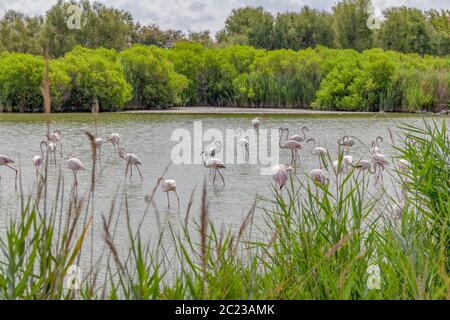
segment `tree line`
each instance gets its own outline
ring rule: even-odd
[[[126,11],[108,7],[101,3],[82,0],[78,2],[60,0],[42,16],[28,16],[16,11],[7,11],[0,21],[0,51],[6,51],[36,54],[41,54],[43,45],[48,47],[51,57],[60,57],[78,45],[90,48],[103,48],[121,50],[131,47],[134,44],[153,45],[170,49],[179,41],[190,40],[199,42],[208,47],[223,47],[229,45],[246,45],[264,49],[290,49],[297,50],[322,46],[341,49],[353,49],[360,51],[376,47],[407,53],[446,55],[450,54],[450,10],[433,10],[423,11],[418,9],[405,7],[393,7],[385,9],[379,27],[371,30],[366,24],[376,22],[371,20],[371,0],[340,0],[328,11],[317,10],[305,6],[297,12],[288,12],[274,15],[259,7],[246,7],[233,10],[225,22],[224,28],[213,39],[208,31],[190,32],[187,35],[178,30],[162,30],[156,24],[145,25],[135,22],[131,14]],[[67,27],[67,19],[70,15],[68,6],[78,4],[82,9],[82,21],[81,28],[72,30]]]
[[[375,48],[360,52],[352,49],[335,49],[318,46],[302,50],[281,49],[273,50],[258,49],[250,46],[230,45],[222,48],[205,46],[195,41],[179,41],[170,49],[154,46],[136,45],[120,51],[113,49],[100,48],[96,49],[76,46],[61,57],[50,59],[49,66],[50,87],[53,111],[90,111],[94,101],[98,101],[101,111],[114,111],[126,109],[160,109],[175,106],[200,105],[250,107],[314,108],[320,110],[363,111],[438,111],[450,107],[450,57],[422,56],[415,54],[407,54]],[[4,51],[0,55],[0,111],[27,112],[41,112],[43,103],[40,89],[44,67],[44,58],[40,55]]]

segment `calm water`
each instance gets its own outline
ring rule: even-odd
[[[98,135],[106,139],[112,131],[121,134],[121,144],[128,151],[136,153],[143,162],[141,168],[144,178],[142,183],[136,171],[131,182],[124,179],[125,161],[113,155],[113,146],[107,143],[102,149],[103,171],[97,182],[95,210],[95,246],[98,253],[104,249],[100,220],[102,214],[108,215],[113,200],[121,201],[123,197],[115,197],[117,190],[125,191],[128,196],[129,209],[134,227],[139,223],[146,205],[144,198],[154,186],[157,179],[171,160],[172,147],[178,143],[170,140],[174,129],[183,128],[193,132],[194,121],[202,121],[204,131],[210,128],[220,129],[251,128],[251,116],[123,114],[109,114],[98,117]],[[171,193],[173,209],[167,210],[166,195],[158,188],[155,199],[160,217],[160,226],[154,211],[144,219],[141,226],[143,235],[156,237],[160,228],[172,223],[176,224],[184,214],[192,191],[196,188],[191,215],[198,215],[200,202],[200,192],[203,181],[207,177],[211,219],[218,225],[238,226],[251,207],[256,195],[271,196],[271,176],[261,176],[259,165],[228,165],[223,172],[227,184],[224,188],[219,178],[216,185],[212,186],[212,176],[208,175],[208,170],[201,165],[172,165],[165,177],[176,179],[181,203],[181,213],[176,211],[176,198]],[[335,157],[337,151],[336,138],[346,134],[355,135],[368,144],[379,134],[390,141],[388,130],[402,123],[421,124],[422,118],[396,115],[376,116],[295,116],[267,115],[264,120],[263,128],[290,127],[291,134],[299,133],[301,127],[307,125],[310,129],[309,135],[313,137]],[[0,115],[0,135],[3,139],[0,145],[0,153],[16,160],[15,166],[20,169],[24,195],[32,195],[36,182],[36,178],[31,160],[34,155],[40,153],[39,144],[46,130],[42,115]],[[52,127],[61,130],[64,149],[64,158],[57,157],[58,165],[49,166],[49,179],[54,186],[61,166],[64,177],[65,197],[68,198],[73,181],[72,173],[67,169],[65,161],[68,152],[74,152],[83,162],[88,170],[79,174],[79,199],[84,197],[89,186],[91,165],[89,146],[83,130],[95,131],[91,115],[57,115],[52,116]],[[6,220],[10,215],[18,215],[22,195],[14,190],[14,173],[6,167],[0,167],[0,215],[1,223],[0,236]],[[311,170],[318,166],[317,157],[310,155],[308,146],[302,156],[304,169]],[[119,221],[116,237],[118,243],[127,237],[125,221]],[[350,152],[357,158],[368,154],[365,148],[357,142]],[[290,153],[284,150],[280,163],[287,163],[290,159]],[[259,210],[255,217],[255,224],[263,222],[263,211]],[[386,145],[382,149],[387,156],[392,155],[392,150]],[[52,201],[52,188],[49,192],[50,205]]]

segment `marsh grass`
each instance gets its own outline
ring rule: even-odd
[[[288,187],[281,191],[274,187],[272,198],[258,198],[237,227],[217,227],[209,218],[209,198],[205,183],[200,192],[201,203],[200,212],[191,212],[196,193],[192,193],[185,212],[179,215],[179,225],[160,229],[151,242],[139,230],[146,217],[153,214],[160,220],[160,213],[153,199],[162,182],[160,177],[145,199],[147,204],[137,228],[133,228],[126,189],[119,184],[109,214],[97,215],[95,207],[95,184],[104,171],[96,165],[96,147],[92,147],[92,170],[91,185],[85,197],[71,191],[69,203],[64,201],[64,179],[61,173],[55,195],[45,194],[43,201],[39,196],[24,198],[22,213],[9,220],[0,238],[0,298],[5,299],[446,299],[450,298],[449,260],[450,240],[450,149],[446,124],[426,121],[420,128],[406,125],[399,128],[399,139],[392,138],[399,159],[409,160],[410,166],[407,171],[389,170],[399,194],[389,193],[383,188],[372,194],[373,177],[351,169],[347,174],[336,174],[328,167],[331,179],[327,185],[321,185],[308,178],[292,175]],[[85,271],[79,290],[68,289],[65,283],[69,267],[82,264]],[[380,289],[372,289],[368,286],[369,270],[373,265],[380,269]],[[126,223],[128,238],[125,246],[116,239],[119,223]],[[93,242],[104,241],[105,251],[98,258],[93,255]],[[265,214],[265,226],[253,225],[254,214]],[[96,239],[93,230],[96,225],[102,229],[102,239]],[[44,170],[41,189],[47,190],[46,172]],[[164,235],[171,239],[170,245],[162,241]],[[88,141],[93,141],[94,135],[87,132]],[[339,150],[338,159],[342,159],[344,150]],[[90,234],[90,248],[87,239]]]

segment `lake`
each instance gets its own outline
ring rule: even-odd
[[[112,144],[105,144],[101,151],[103,166],[97,182],[94,216],[94,247],[98,255],[105,251],[100,216],[109,214],[112,202],[116,200],[122,209],[123,192],[127,195],[131,223],[134,228],[140,225],[142,235],[156,240],[160,230],[179,223],[184,217],[191,194],[195,188],[191,216],[198,216],[203,182],[206,177],[210,218],[218,226],[223,225],[237,228],[252,206],[256,196],[271,197],[273,184],[271,176],[261,175],[261,164],[226,164],[226,169],[222,170],[225,180],[225,188],[219,176],[214,186],[209,170],[201,164],[172,164],[164,178],[176,180],[182,209],[178,212],[174,195],[170,193],[172,208],[168,210],[166,196],[159,187],[155,195],[157,213],[153,207],[152,213],[141,219],[147,204],[144,199],[152,190],[157,180],[172,159],[172,150],[179,142],[170,139],[175,130],[193,133],[195,123],[201,123],[204,133],[209,129],[216,129],[225,135],[227,129],[252,129],[251,121],[255,115],[227,115],[137,114],[101,114],[98,119],[97,128],[98,135],[105,139],[114,131],[121,135],[121,146],[137,155],[143,163],[140,168],[144,178],[143,183],[135,169],[132,182],[126,179],[124,174],[126,162],[113,153]],[[46,131],[44,116],[40,114],[0,114],[0,135],[3,139],[0,148],[0,154],[6,155],[15,160],[15,167],[19,169],[23,193],[14,190],[14,172],[5,167],[0,167],[0,217],[1,221],[0,232],[4,234],[5,222],[12,216],[16,216],[20,213],[21,200],[34,193],[37,179],[31,160],[33,156],[40,153],[40,144]],[[338,147],[336,141],[339,136],[354,135],[368,145],[380,134],[386,141],[382,146],[383,154],[393,156],[393,150],[390,146],[389,129],[393,130],[402,123],[419,124],[424,120],[418,116],[385,114],[381,115],[265,115],[259,135],[263,135],[264,129],[273,129],[275,133],[280,126],[290,127],[290,134],[299,134],[302,126],[310,127],[308,135],[327,148],[332,158],[336,158]],[[59,167],[62,171],[65,197],[67,200],[73,183],[73,176],[65,161],[69,152],[73,152],[84,164],[87,170],[79,173],[78,199],[86,197],[90,182],[91,161],[89,144],[84,130],[95,132],[95,126],[91,114],[55,114],[51,116],[53,129],[59,129],[62,137],[64,156],[57,155],[57,164],[49,164],[48,179],[51,186],[48,192],[48,205],[54,205],[52,197],[59,175]],[[318,167],[318,158],[310,154],[311,144],[301,151],[302,164],[297,172],[308,171]],[[123,214],[118,224],[115,237],[117,243],[126,242],[127,228]],[[357,159],[363,157],[370,160],[367,147],[357,142],[350,152]],[[264,225],[264,210],[257,209],[254,220],[255,225]],[[280,150],[281,163],[290,163],[290,151]],[[194,146],[191,151],[191,158],[198,156]],[[225,150],[216,157],[224,159]],[[168,235],[162,241],[170,241]],[[203,147],[209,145],[205,140]]]

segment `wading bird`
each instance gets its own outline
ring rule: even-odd
[[[222,143],[218,141],[215,141],[215,146],[210,148],[206,149],[203,150],[200,155],[203,155],[203,161],[205,157],[208,158],[215,158],[216,154],[220,153],[222,149]],[[210,167],[209,174],[213,173],[212,172],[212,169]]]
[[[49,145],[52,144],[53,144],[52,148],[54,148],[54,152],[53,150],[52,152],[56,153],[56,150],[59,143],[60,147],[60,154],[62,158],[63,150],[63,146],[61,140],[61,134],[60,130],[55,130],[52,132],[47,132],[46,135],[47,140]]]
[[[286,140],[283,144],[281,141],[285,131],[287,134],[287,128],[284,128],[280,127],[279,130],[280,137],[279,138],[279,147],[282,148],[291,150],[291,161],[290,165],[295,164],[298,158],[300,162],[300,158],[297,150],[301,150],[303,147],[300,143],[294,140],[287,140],[286,136]]]
[[[383,176],[382,172],[389,163],[387,159],[383,154],[379,153],[374,153],[373,155],[372,153],[373,166],[374,170],[373,173],[376,177],[375,184],[377,186],[379,185],[379,181],[381,178],[381,185],[383,185]]]
[[[164,181],[162,185],[163,192],[165,192],[167,196],[168,208],[170,208],[169,192],[174,192],[177,198],[178,208],[179,211],[180,207],[180,203],[178,194],[176,190],[176,181],[172,179],[164,180]]]
[[[42,178],[42,174],[40,174],[39,169],[40,166],[42,165],[44,157],[43,147],[42,147],[45,143],[45,141],[42,141],[40,145],[40,149],[41,153],[40,155],[36,155],[32,158],[32,162],[35,167],[36,173],[36,175],[40,175]]]
[[[216,173],[217,173],[221,176],[223,183],[224,187],[225,185],[224,177],[223,177],[219,169],[224,169],[226,168],[223,162],[220,160],[216,158],[212,158],[210,159],[204,160],[203,163],[205,167],[210,169],[214,171],[214,175],[213,184],[214,186],[216,178]]]
[[[348,154],[349,152],[350,147],[354,146],[355,140],[353,139],[354,138],[347,135],[346,135],[341,138],[340,136],[337,141],[337,142],[339,146],[344,146],[345,148],[345,153]]]
[[[321,168],[317,169],[313,169],[310,173],[311,178],[316,182],[319,183],[324,186],[329,182],[329,180],[326,176],[325,170],[324,170]]]
[[[73,153],[69,153],[68,155],[67,164],[68,169],[72,170],[74,175],[74,187],[76,190],[78,185],[77,176],[77,172],[81,170],[85,170],[85,168],[82,162],[82,161],[75,157]]]
[[[238,141],[241,147],[243,147],[245,152],[249,155],[249,144],[250,146],[248,139],[244,137],[242,137],[242,130],[240,129],[236,129],[238,130],[235,130],[238,135]],[[245,159],[245,156],[244,157]]]
[[[299,135],[294,135],[288,138],[288,140],[294,140],[298,142],[302,142],[306,140],[306,132],[310,131],[309,130],[309,128],[305,126],[301,128],[301,131],[303,136]],[[287,129],[287,136],[289,136],[289,129]]]
[[[94,141],[96,149],[98,150],[98,157],[100,165],[101,165],[101,148],[103,145],[104,144],[104,140],[103,139],[99,137],[95,137]]]
[[[11,170],[15,171],[15,189],[17,189],[17,182],[18,170],[11,166],[14,162],[12,159],[4,155],[0,154],[0,166],[5,166],[11,169]]]
[[[53,154],[54,161],[55,165],[57,162],[56,158],[56,154],[57,146],[55,142],[50,140],[51,141],[41,141],[41,148],[43,144],[44,145],[45,145],[48,152]]]
[[[338,159],[333,162],[333,168],[335,172],[335,173],[340,174],[344,172],[347,173],[348,171],[349,166],[352,166],[353,162],[353,157],[349,155],[345,155],[344,157],[343,155],[342,161],[340,164]]]
[[[273,179],[281,190],[285,186],[289,176],[289,172],[293,169],[290,165],[286,165],[280,164],[282,165],[276,165],[272,167],[272,177]]]
[[[261,114],[256,117],[256,118],[251,121],[252,125],[256,132],[260,131],[259,130],[260,125],[261,127],[262,121],[262,114]]]
[[[306,143],[312,142],[314,143],[314,147],[311,151],[311,154],[317,156],[318,156],[319,162],[319,167],[323,169],[322,162],[325,167],[325,161],[324,157],[328,155],[328,154],[327,150],[323,147],[318,146],[316,140],[313,138],[311,138],[307,140]]]
[[[201,153],[202,156],[214,158],[216,155],[217,154],[221,152],[222,148],[222,143],[218,141],[215,141],[215,146],[207,149],[204,149]]]
[[[127,175],[128,171],[129,168],[130,170],[130,176],[129,178],[131,181],[132,177],[132,166],[134,165],[137,169],[139,173],[142,180],[143,182],[143,177],[139,168],[138,165],[142,165],[141,161],[135,154],[131,153],[126,153],[124,148],[119,149],[119,156],[123,159],[127,161],[127,167],[126,165],[125,175]]]
[[[380,148],[380,141],[383,142],[383,138],[381,136],[377,136],[375,140],[372,142],[371,147],[371,152],[372,154],[379,153],[377,154],[381,153]]]
[[[118,133],[113,133],[107,138],[107,142],[111,142],[114,147],[114,153],[115,153],[119,150],[120,136]]]

